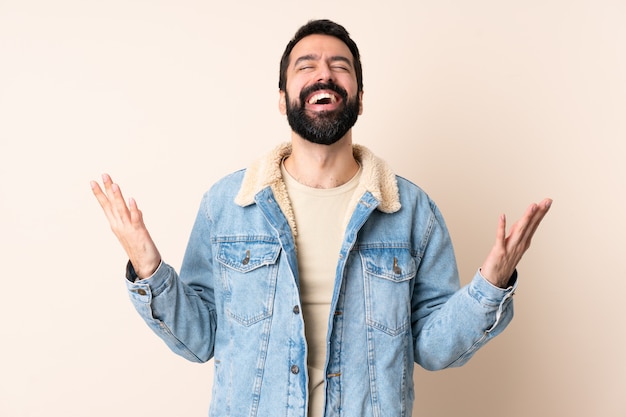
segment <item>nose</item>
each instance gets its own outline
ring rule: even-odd
[[[327,63],[321,63],[318,67],[317,81],[320,82],[332,82],[334,81],[333,76],[333,74],[330,67]]]

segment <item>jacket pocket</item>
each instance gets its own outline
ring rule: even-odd
[[[366,304],[366,317],[367,325],[390,335],[395,336],[404,332],[410,327],[411,313],[411,297],[412,289],[411,280],[416,274],[417,264],[407,248],[393,248],[374,248],[361,251],[361,256],[364,275],[364,281]]]
[[[224,294],[225,310],[228,316],[237,322],[245,326],[250,326],[267,318],[272,315],[278,267],[277,261],[280,250],[280,244],[272,239],[264,240],[256,238],[238,237],[234,239],[223,240],[218,243],[217,260],[221,265],[220,269]]]

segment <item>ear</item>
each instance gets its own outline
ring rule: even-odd
[[[359,95],[359,110],[358,114],[361,115],[362,115],[363,111],[363,91],[360,91],[358,97]]]
[[[279,111],[282,115],[286,115],[286,100],[285,91],[281,90],[279,90],[279,100],[278,105]]]

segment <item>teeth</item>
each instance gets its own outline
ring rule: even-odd
[[[335,104],[337,100],[335,96],[335,95],[328,93],[320,93],[314,95],[309,99],[308,103],[311,104],[315,104],[324,99],[329,99],[331,103]]]

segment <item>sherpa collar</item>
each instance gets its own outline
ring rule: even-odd
[[[288,220],[295,235],[295,223],[293,213],[281,172],[281,161],[292,152],[291,143],[287,142],[276,147],[268,154],[252,163],[245,173],[241,187],[235,199],[235,203],[241,206],[253,205],[256,194],[266,187],[271,187],[277,202]],[[386,213],[392,213],[398,211],[401,207],[397,183],[395,175],[387,164],[381,159],[377,157],[366,147],[359,145],[353,145],[353,155],[362,167],[362,171],[359,183],[355,192],[355,198],[351,205],[351,210],[355,207],[364,192],[369,191],[379,203],[377,209]]]

